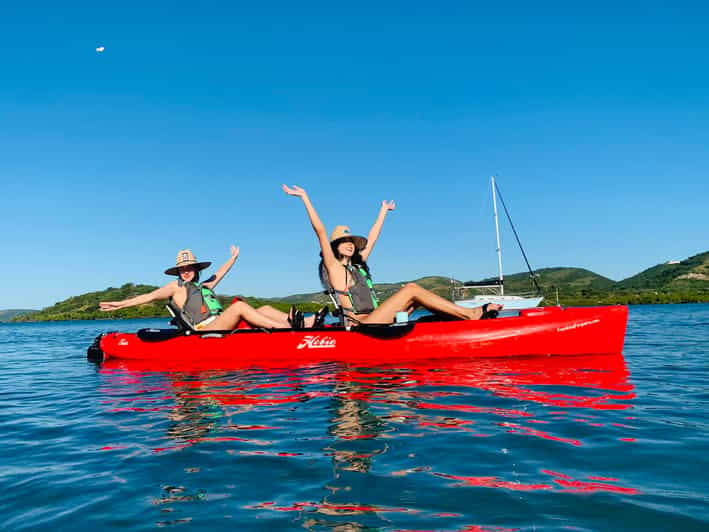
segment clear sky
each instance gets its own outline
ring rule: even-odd
[[[241,246],[241,257],[218,291],[270,297],[317,290],[317,245],[301,203],[280,191],[281,182],[305,187],[329,229],[340,223],[366,235],[383,199],[396,200],[370,264],[376,281],[389,282],[436,274],[474,280],[497,273],[488,179],[495,174],[534,268],[577,265],[618,280],[665,261],[709,250],[709,9],[706,3],[628,2],[552,2],[358,2],[342,8],[334,2],[168,2],[90,2],[5,4],[0,13],[0,211],[2,246],[0,308],[42,308],[70,296],[131,282],[162,284],[179,248],[190,247],[201,260],[226,261],[231,243]],[[504,267],[508,274],[525,270],[511,232],[503,230]]]

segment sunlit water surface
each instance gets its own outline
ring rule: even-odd
[[[176,371],[136,364],[94,365],[86,360],[85,349],[99,332],[163,325],[161,320],[0,325],[0,529],[138,530],[171,527],[186,530],[435,530],[468,531],[545,530],[709,530],[709,305],[632,306],[624,356],[519,358],[374,367],[323,364],[300,367],[239,367],[238,363],[185,366]]]

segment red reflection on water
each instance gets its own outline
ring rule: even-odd
[[[427,427],[429,426],[437,428],[459,428],[470,424],[474,424],[476,421],[468,420],[451,419],[447,419],[444,421],[437,422],[431,421],[421,421],[417,424],[421,427]]]
[[[530,436],[575,447],[582,446],[582,440],[554,433],[562,423],[572,436],[613,430],[609,426],[633,429],[628,424],[596,422],[621,415],[601,411],[629,409],[635,396],[623,355],[550,357],[456,360],[363,368],[337,364],[321,364],[290,368],[246,365],[233,361],[200,361],[172,364],[112,359],[100,367],[108,385],[104,389],[110,411],[159,412],[136,417],[159,419],[161,441],[151,442],[152,453],[174,452],[197,444],[225,442],[226,452],[236,456],[304,457],[297,443],[285,443],[283,432],[289,430],[290,413],[274,419],[274,426],[258,424],[264,418],[244,416],[240,419],[256,423],[234,423],[238,414],[260,409],[287,412],[293,405],[327,397],[328,421],[321,434],[307,434],[306,440],[322,439],[326,443],[314,454],[332,457],[334,476],[327,488],[350,504],[281,501],[260,503],[246,508],[286,512],[310,512],[327,515],[397,512],[420,513],[414,509],[358,503],[373,502],[373,498],[347,483],[356,475],[369,474],[376,460],[385,463],[388,438],[427,437],[433,433],[459,431],[474,446],[483,442],[472,437],[500,437],[523,442]],[[520,482],[498,470],[433,472],[423,458],[421,468],[400,469],[390,474],[394,478],[415,473],[445,479],[464,489],[493,489],[520,492],[578,493],[611,492],[632,495],[639,493],[610,476],[589,475],[580,479],[545,469],[540,476],[536,465],[530,482]],[[461,530],[472,531],[517,530],[469,525]],[[269,431],[272,440],[248,438],[260,430]],[[482,473],[476,477],[448,473]],[[447,513],[425,516],[445,519]],[[491,396],[514,400],[490,401]],[[164,417],[170,418],[170,426],[165,430]],[[480,405],[509,404],[508,408]],[[519,438],[509,437],[504,433],[517,434]],[[597,469],[595,473],[615,473]],[[152,424],[145,429],[154,433]]]
[[[570,409],[615,410],[628,408],[634,396],[623,356],[619,355],[511,358],[455,360],[411,363],[406,366],[381,366],[377,368],[358,368],[339,364],[315,365],[293,368],[243,366],[236,361],[205,361],[169,363],[163,362],[112,359],[103,364],[100,371],[124,389],[107,389],[108,395],[126,395],[125,387],[136,387],[130,397],[115,397],[110,400],[118,403],[111,411],[155,412],[166,410],[177,419],[189,421],[199,417],[194,408],[209,408],[213,405],[236,407],[243,409],[300,403],[317,398],[328,397],[343,403],[383,404],[389,406],[390,411],[382,414],[381,419],[396,423],[414,422],[423,429],[464,431],[482,437],[490,435],[471,429],[475,421],[453,417],[451,413],[490,415],[517,419],[525,423],[549,424],[548,420],[534,419],[535,414],[518,408],[483,407],[467,403],[448,402],[452,398],[465,395],[465,387],[485,390],[497,396]],[[548,439],[576,446],[583,445],[579,439],[558,436],[520,423],[505,422],[496,424],[508,432]],[[379,438],[380,432],[364,430],[339,430],[336,426],[333,435],[342,440]],[[164,374],[169,382],[164,386],[147,386],[142,379],[157,373]],[[601,423],[590,422],[594,416],[588,414],[573,420],[591,427],[603,427]],[[174,400],[174,406],[146,406],[135,403]],[[460,388],[460,391],[425,390],[432,386]],[[183,440],[191,444],[203,440],[186,434]],[[564,419],[569,410],[556,410],[551,412]],[[161,392],[161,397],[140,397],[149,392]],[[425,416],[427,411],[441,411],[443,415]],[[318,390],[305,389],[311,385],[319,386]],[[131,407],[119,403],[135,401]],[[234,430],[246,430],[227,423]],[[398,412],[391,409],[401,406]]]
[[[516,532],[520,530],[519,528],[490,527],[475,525],[468,525],[463,528],[455,530],[454,532]],[[430,529],[396,529],[396,532],[430,532]],[[433,514],[432,517],[455,517],[459,514]]]
[[[492,476],[468,476],[452,475],[441,473],[433,473],[436,477],[460,481],[452,486],[465,486],[495,488],[500,488],[508,490],[525,491],[553,490],[567,492],[596,492],[601,491],[622,493],[632,495],[640,494],[639,490],[614,484],[610,484],[607,482],[618,482],[617,479],[592,476],[588,477],[590,481],[578,480],[564,474],[547,470],[541,472],[554,477],[552,482],[565,489],[560,490],[552,484],[544,483],[525,484],[517,481],[508,481]],[[606,482],[598,482],[602,479]]]
[[[351,515],[369,512],[386,513],[418,512],[407,508],[398,508],[373,505],[345,504],[339,504],[308,502],[297,502],[287,506],[281,506],[277,505],[273,502],[264,502],[253,505],[249,505],[244,508],[249,509],[265,509],[282,512],[295,512],[313,510],[328,514]]]
[[[512,433],[521,433],[559,442],[566,443],[576,446],[583,445],[579,440],[554,436],[547,432],[534,429],[514,423],[498,423],[499,426],[506,427],[512,427],[505,432]]]
[[[635,495],[640,493],[640,491],[636,489],[612,485],[606,483],[579,481],[569,481],[562,479],[556,479],[553,481],[564,487],[569,488],[564,491],[579,492],[594,492],[598,491],[615,492]]]
[[[496,488],[501,488],[522,491],[532,491],[553,489],[552,484],[523,484],[519,482],[509,481],[505,481],[495,477],[479,477],[451,475],[440,473],[434,473],[435,476],[448,479],[462,481],[454,486],[474,486]]]
[[[629,408],[627,404],[617,402],[632,400],[635,396],[632,385],[627,380],[629,375],[623,355],[609,355],[558,357],[537,357],[497,359],[484,359],[412,364],[400,372],[398,386],[403,387],[419,387],[423,385],[460,386],[478,388],[488,390],[499,396],[563,407],[603,410],[613,410]],[[361,373],[355,369],[347,371],[349,379],[361,383],[377,378],[393,381],[392,372],[372,373],[371,369]],[[534,388],[540,386],[560,386],[598,390],[598,394],[571,394]],[[467,405],[454,405],[446,404],[444,408],[481,412],[487,410]],[[497,414],[517,417],[527,415],[517,410],[491,409]],[[421,402],[416,405],[422,408],[436,408],[438,404]],[[567,414],[567,412],[553,412],[557,414]]]
[[[469,525],[459,531],[461,532],[516,532],[520,530],[519,528],[490,527],[486,527],[475,525]]]
[[[610,484],[607,482],[618,482],[616,478],[591,476],[587,477],[591,482],[574,479],[567,475],[558,472],[547,470],[541,472],[556,478],[552,481],[566,489],[560,491],[569,492],[599,492],[597,491],[622,493],[632,495],[640,494],[641,492],[634,488],[625,487],[614,484]],[[597,482],[597,480],[602,480],[606,482]]]
[[[276,375],[279,382],[265,383],[246,382],[240,383],[216,379],[219,373],[252,369],[253,365],[242,365],[237,361],[182,361],[174,363],[133,360],[110,359],[101,366],[101,373],[113,376],[113,385],[141,384],[141,375],[155,372],[194,377],[204,377],[206,382],[177,378],[171,381],[171,389],[206,391],[194,395],[195,399],[208,397],[227,404],[278,404],[300,401],[311,398],[332,396],[331,392],[303,392],[302,387],[309,384],[327,385],[339,382],[353,382],[361,386],[339,395],[352,400],[371,401],[383,383],[387,388],[414,389],[423,386],[448,386],[471,387],[487,390],[499,396],[563,407],[603,410],[628,408],[628,403],[620,402],[634,399],[633,387],[627,380],[629,374],[623,356],[613,355],[479,359],[469,360],[438,360],[434,363],[412,363],[405,366],[384,366],[362,369],[333,364],[332,371],[323,371],[323,366],[305,366],[293,369],[298,371],[309,370],[320,371],[319,375],[289,375],[289,370],[281,367],[269,367],[267,361],[259,369],[267,375]],[[519,410],[489,409],[468,405],[440,404],[422,401],[417,403],[417,408],[434,409],[440,406],[447,410],[459,410],[475,412],[492,412],[505,416],[517,417],[529,415]],[[560,391],[545,391],[540,386],[559,386],[596,390],[600,393],[565,394]],[[294,394],[278,393],[278,389],[300,389]],[[165,388],[155,387],[133,391],[144,393]],[[271,393],[265,394],[253,393],[260,388],[267,388]],[[228,393],[217,393],[216,388],[226,388]],[[558,411],[551,413],[565,415],[569,412]],[[450,395],[438,392],[437,397]]]

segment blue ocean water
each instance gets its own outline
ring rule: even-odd
[[[86,360],[86,348],[99,332],[162,325],[162,320],[0,324],[0,529],[7,530],[145,530],[172,526],[182,530],[436,530],[461,531],[554,530],[709,530],[709,305],[632,306],[624,355],[601,357],[554,357],[449,362],[378,368],[328,364],[283,368],[243,368],[237,364],[164,370],[133,364],[96,365]]]

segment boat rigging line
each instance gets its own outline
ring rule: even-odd
[[[513,232],[526,264],[529,272],[530,272],[530,276],[538,294],[543,293],[536,279],[536,275],[532,269],[529,262],[525,251],[522,245],[514,224],[512,220],[496,181],[493,180],[493,186],[503,206],[504,210]]]

